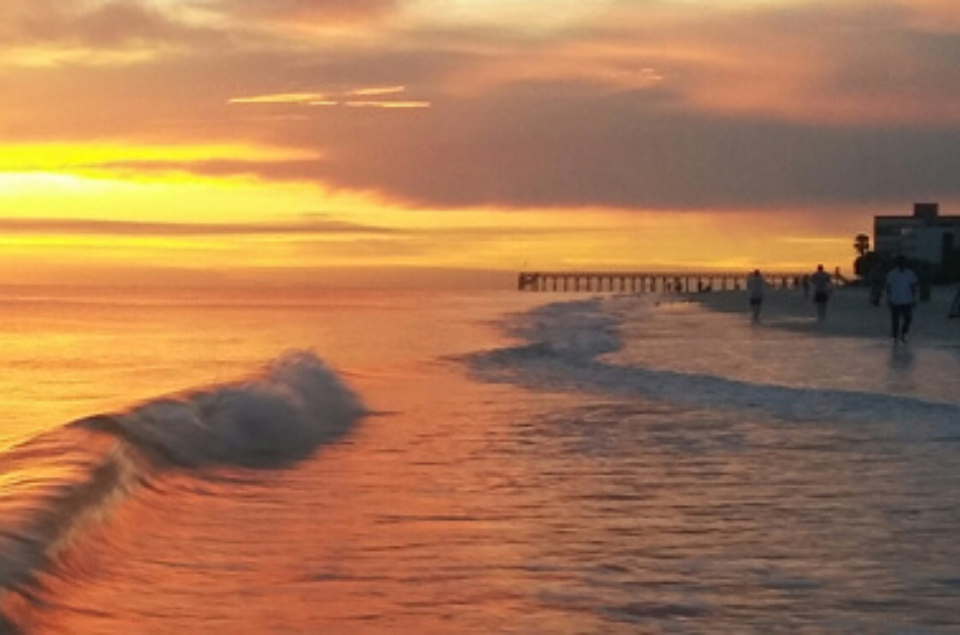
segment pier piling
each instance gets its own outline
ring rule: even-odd
[[[716,290],[743,290],[747,272],[618,272],[558,271],[527,271],[518,273],[518,290],[536,292],[645,293],[681,293],[708,292]],[[765,280],[771,288],[800,288],[805,273],[787,272],[764,273]]]

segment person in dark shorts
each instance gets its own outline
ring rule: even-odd
[[[758,269],[753,271],[747,278],[746,284],[753,321],[758,323],[760,316],[766,283]]]
[[[906,343],[906,336],[909,331],[912,321],[913,309],[916,304],[919,283],[916,274],[906,266],[906,258],[899,254],[896,259],[896,266],[888,272],[886,280],[886,288],[891,317],[891,331],[894,342]]]
[[[814,291],[813,300],[817,307],[817,312],[818,320],[824,320],[826,317],[826,310],[832,289],[832,282],[830,274],[825,271],[822,264],[819,264],[816,272],[810,276],[810,282]]]

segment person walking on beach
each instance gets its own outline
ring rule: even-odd
[[[826,310],[832,289],[832,282],[830,274],[825,271],[822,264],[819,264],[816,272],[810,276],[810,282],[813,288],[814,294],[813,300],[817,307],[818,320],[823,321],[826,317]]]
[[[759,322],[763,299],[766,283],[759,270],[755,269],[747,278],[746,284],[752,315],[753,322]]]
[[[891,334],[894,342],[906,342],[906,337],[912,322],[913,307],[915,307],[918,289],[918,279],[914,271],[906,266],[906,258],[902,255],[898,255],[896,259],[896,266],[888,272],[886,280],[886,288],[891,318]]]

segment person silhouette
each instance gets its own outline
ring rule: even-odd
[[[817,268],[816,272],[810,276],[810,282],[813,288],[814,293],[813,300],[817,307],[817,312],[818,320],[823,321],[826,317],[826,309],[833,287],[830,274],[825,271],[821,263]]]
[[[902,255],[897,255],[895,267],[888,272],[886,280],[886,287],[891,319],[891,334],[893,341],[905,343],[912,322],[913,308],[916,304],[918,288],[918,279],[914,271],[906,266],[906,258]]]
[[[766,283],[758,268],[756,269],[747,278],[746,284],[753,321],[758,323],[760,316]]]

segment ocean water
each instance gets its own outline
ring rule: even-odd
[[[595,297],[513,293],[7,289],[0,291],[0,384],[6,416],[0,430],[0,633],[323,633],[394,632],[479,633],[960,632],[960,338],[892,347],[889,342],[751,325],[745,316],[713,313],[696,304],[641,297]]]

